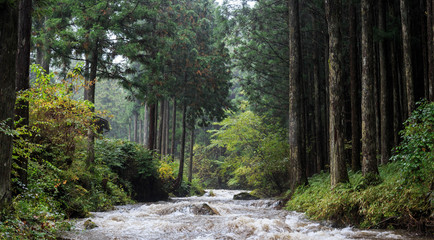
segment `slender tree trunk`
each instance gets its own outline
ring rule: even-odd
[[[395,51],[396,47],[394,42],[393,41],[390,45],[390,67],[391,71],[390,72],[392,76],[393,94],[393,146],[397,146],[399,142],[399,131],[401,127],[401,113],[400,115],[401,110],[400,106],[399,89],[399,80],[396,59],[395,55]]]
[[[354,3],[349,3],[350,29],[350,39],[349,43],[350,65],[350,76],[351,80],[350,84],[351,98],[351,118],[352,140],[352,144],[351,167],[354,172],[361,170],[361,162],[360,158],[361,152],[361,140],[360,107],[360,99],[359,95],[360,91],[360,83],[358,71],[358,65],[357,28],[357,11]]]
[[[314,109],[315,115],[315,130],[316,142],[315,140],[316,148],[316,167],[315,172],[320,173],[324,165],[323,144],[324,144],[321,124],[321,100],[319,88],[320,88],[319,70],[318,66],[320,62],[318,60],[318,50],[316,47],[313,53],[313,59],[314,63],[313,65],[314,91],[315,111]]]
[[[393,131],[392,112],[392,104],[390,95],[390,91],[391,87],[389,74],[391,74],[387,72],[387,47],[385,39],[380,39],[379,46],[380,75],[380,106],[381,128],[380,126],[381,134],[381,164],[386,164],[391,156],[392,143],[393,143],[392,135]],[[379,16],[378,23],[379,23],[378,27],[381,32],[386,32],[386,8],[383,1],[378,1],[378,18]]]
[[[135,110],[133,111],[133,115],[134,123],[133,121],[134,129],[134,142],[138,143],[139,139],[139,114],[137,110]]]
[[[164,124],[164,108],[165,104],[163,99],[160,103],[159,120],[158,141],[158,145],[157,150],[160,155],[162,153],[163,143],[164,143],[163,139],[164,133],[163,135],[164,128],[163,130]]]
[[[175,143],[176,125],[176,99],[177,98],[173,97],[173,102],[172,119],[172,130],[171,147],[171,155],[174,160],[175,157]]]
[[[191,134],[190,141],[191,139],[190,146],[190,154],[189,165],[188,180],[191,184],[192,181],[193,171],[193,165],[194,147],[194,138],[195,136],[194,132],[195,130],[194,123],[191,130]]]
[[[30,44],[31,28],[32,24],[31,22],[32,0],[20,0],[19,3],[18,35],[18,45],[16,61],[16,92],[28,90],[30,86],[29,81],[30,53]],[[21,100],[16,104],[15,113],[17,119],[21,119],[19,126],[29,126],[29,102]],[[28,160],[24,157],[17,158],[17,165],[19,166],[18,173],[21,183],[27,186],[27,172]]]
[[[131,133],[132,133],[131,128],[131,118],[129,118],[128,121],[128,141],[131,141],[132,140]]]
[[[378,175],[378,170],[376,156],[376,127],[374,95],[374,78],[373,47],[374,47],[373,40],[373,0],[361,0],[362,24],[362,109],[362,153],[363,157],[362,166],[362,171],[364,176],[370,178],[371,175]]]
[[[96,39],[95,45],[92,54],[90,74],[90,78],[89,81],[87,85],[88,89],[85,95],[85,99],[94,104],[95,102],[95,91],[96,81],[97,71],[98,61],[99,43],[99,39]],[[88,148],[87,165],[89,166],[94,162],[95,156],[95,152],[94,148],[95,142],[95,135],[93,131],[89,129],[88,132]],[[93,105],[91,108],[91,112],[95,112],[95,108]]]
[[[149,103],[149,119],[148,124],[149,122],[148,131],[149,131],[148,138],[148,147],[147,145],[148,150],[154,150],[155,134],[155,113],[156,105],[155,103],[151,103],[150,105]]]
[[[302,114],[300,103],[301,99],[300,93],[301,89],[301,60],[300,37],[299,10],[299,4],[298,0],[289,0],[289,60],[290,69],[289,78],[289,144],[290,148],[289,150],[290,154],[289,158],[290,166],[291,191],[295,191],[298,186],[306,183],[307,181],[303,165],[304,159],[301,158],[302,144]]]
[[[18,45],[17,39],[18,27],[18,9],[13,5],[4,2],[0,4],[0,76],[0,121],[6,124],[9,128],[13,129],[13,122],[15,101],[16,97],[15,92],[15,73],[16,75],[15,61],[10,61],[16,58],[17,47]],[[0,209],[5,209],[10,205],[11,197],[11,172],[12,150],[12,137],[1,132],[0,133]]]
[[[148,128],[149,124],[149,108],[147,103],[145,103],[144,112],[144,120],[143,143],[144,146],[147,147],[149,143],[148,144],[149,136],[149,132]]]
[[[434,77],[434,17],[433,19],[434,13],[434,5],[433,7],[434,1],[432,0],[428,0],[426,1],[427,9],[427,43],[428,71],[428,82],[427,80],[428,86],[428,94],[427,99],[431,100],[429,101],[434,101],[433,89]]]
[[[344,122],[345,118],[344,105],[344,88],[342,60],[342,40],[340,23],[342,19],[341,14],[341,1],[337,0],[333,1],[325,0],[326,14],[327,15],[329,39],[329,79],[330,93],[329,97],[330,105],[330,122],[329,127],[330,143],[330,166],[331,184],[333,188],[339,183],[348,182],[348,177],[345,159],[344,146]]]
[[[181,141],[180,158],[180,162],[179,167],[178,176],[175,182],[174,189],[178,189],[181,185],[183,177],[184,165],[185,150],[186,130],[186,106],[184,103],[182,111],[182,130]]]
[[[165,144],[164,155],[168,155],[169,153],[169,133],[170,123],[169,125],[170,117],[170,105],[169,100],[166,100],[165,115]]]
[[[415,106],[414,94],[413,71],[412,61],[411,56],[411,49],[409,24],[408,15],[408,4],[406,0],[400,0],[401,25],[402,29],[403,54],[404,64],[404,73],[406,86],[407,100],[407,107],[408,111],[407,114],[409,117]]]

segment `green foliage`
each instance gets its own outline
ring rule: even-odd
[[[287,179],[287,151],[288,147],[285,138],[285,134],[283,130],[275,126],[264,123],[264,119],[255,114],[251,111],[245,111],[227,118],[215,125],[219,126],[219,130],[213,130],[212,142],[209,149],[216,148],[225,148],[227,156],[223,161],[211,160],[202,153],[198,154],[196,161],[200,167],[196,167],[204,181],[211,176],[206,174],[212,173],[211,168],[218,169],[216,174],[210,175],[218,182],[224,180],[229,187],[236,188],[255,188],[265,195],[273,195],[281,193],[285,190]]]
[[[431,102],[424,101],[417,104],[420,106],[412,113],[408,120],[404,122],[405,129],[401,131],[402,141],[400,145],[396,149],[396,154],[391,159],[399,162],[402,168],[403,180],[405,184],[420,184],[426,182],[429,184],[434,181],[434,103]]]

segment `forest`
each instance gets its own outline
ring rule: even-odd
[[[281,199],[286,210],[303,212],[313,220],[332,220],[341,226],[352,225],[361,228],[404,229],[432,236],[434,230],[434,0],[304,0],[242,0],[238,1],[190,0],[0,0],[0,239],[56,239],[59,232],[71,229],[68,219],[88,217],[90,212],[111,210],[117,205],[165,200],[171,197],[201,195],[205,189],[243,189],[258,197]]]

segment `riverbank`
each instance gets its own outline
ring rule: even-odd
[[[433,197],[431,182],[427,181],[417,184],[405,184],[402,180],[401,165],[395,162],[379,168],[381,180],[375,186],[366,184],[360,172],[355,173],[349,172],[350,182],[339,186],[332,190],[330,188],[330,175],[327,173],[318,174],[309,179],[309,185],[298,188],[286,205],[286,209],[295,211],[304,212],[310,219],[317,220],[329,220],[334,222],[339,226],[347,226],[349,225],[364,229],[404,229],[421,233],[428,235],[433,236],[434,232]]]

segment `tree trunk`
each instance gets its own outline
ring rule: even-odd
[[[155,103],[151,103],[150,105],[149,103],[149,118],[148,125],[149,123],[148,132],[149,130],[148,139],[148,143],[147,147],[150,151],[154,150],[155,134],[155,113],[156,105]]]
[[[95,93],[96,79],[97,73],[98,59],[99,45],[99,41],[97,38],[95,44],[92,54],[90,74],[90,77],[88,82],[86,85],[88,90],[86,91],[85,92],[85,100],[87,100],[92,103],[95,104]],[[88,132],[88,149],[87,164],[88,166],[94,162],[95,156],[95,152],[94,148],[95,142],[95,135],[93,131],[89,129]],[[95,112],[95,108],[93,105],[91,108],[91,112]]]
[[[303,165],[304,159],[301,158],[302,144],[302,114],[300,103],[301,99],[300,93],[301,89],[301,60],[300,37],[299,10],[299,4],[298,0],[289,0],[289,64],[290,68],[289,75],[289,142],[290,150],[289,148],[290,157],[289,155],[290,168],[289,172],[291,183],[291,190],[294,191],[298,186],[306,183],[307,181]]]
[[[408,11],[408,4],[406,0],[400,0],[401,25],[402,29],[403,56],[404,62],[404,72],[406,88],[407,98],[407,116],[409,116],[413,110],[415,105],[414,95],[413,74],[413,69],[411,55],[411,45],[409,37],[410,32],[409,28]]]
[[[340,27],[341,17],[341,1],[339,0],[333,1],[325,0],[326,14],[327,15],[329,39],[329,79],[330,93],[329,97],[330,105],[330,119],[329,128],[330,142],[330,164],[331,186],[334,187],[339,183],[348,182],[348,177],[345,159],[344,146],[344,122],[345,118],[344,111],[344,88],[342,60],[342,39]]]
[[[163,135],[164,128],[163,130],[164,124],[164,108],[165,106],[164,101],[163,99],[160,103],[159,119],[158,138],[158,144],[157,151],[160,155],[162,153],[163,143],[164,143],[163,139],[164,133]]]
[[[427,16],[427,48],[428,54],[427,52],[428,62],[428,82],[427,80],[428,86],[428,94],[427,99],[431,100],[429,101],[434,101],[433,85],[434,81],[434,17],[433,19],[434,13],[434,5],[433,7],[434,1],[432,0],[427,0],[426,2],[427,8],[427,12],[426,10]]]
[[[4,3],[0,3],[0,76],[0,122],[5,123],[8,128],[13,128],[14,107],[16,98],[15,91],[15,73],[16,75],[15,61],[10,61],[16,59],[16,55],[18,43],[17,41],[18,23],[18,13],[17,8],[3,2]],[[11,172],[12,150],[12,137],[0,131],[0,209],[5,209],[10,205],[11,197]]]
[[[144,120],[143,141],[143,146],[147,147],[148,146],[149,134],[148,128],[149,124],[149,108],[147,103],[145,103],[144,112]]]
[[[191,184],[192,181],[193,169],[193,165],[194,147],[194,136],[195,138],[194,132],[195,130],[194,123],[191,130],[191,136],[190,141],[191,139],[190,146],[190,154],[189,165],[188,180]]]
[[[171,148],[171,155],[174,160],[175,157],[175,143],[176,125],[176,99],[177,98],[173,97],[173,102],[172,119],[172,131]]]
[[[392,135],[393,131],[392,112],[392,104],[390,94],[389,94],[391,87],[389,74],[387,70],[387,54],[386,41],[384,38],[379,40],[379,50],[380,72],[380,109],[381,125],[380,129],[381,133],[380,138],[381,144],[381,164],[386,164],[391,156],[392,143],[393,143]],[[386,9],[383,1],[378,1],[378,18],[379,16],[378,23],[379,23],[378,27],[381,32],[386,32]]]
[[[179,188],[181,185],[183,177],[184,165],[185,150],[186,130],[186,106],[184,103],[182,111],[182,130],[181,141],[180,158],[180,162],[179,167],[178,176],[175,182],[174,188],[175,190]]]
[[[164,132],[165,138],[164,136],[165,142],[164,155],[168,155],[169,153],[169,128],[170,126],[169,122],[170,118],[170,113],[169,108],[170,110],[170,104],[168,100],[166,100],[165,113],[165,134]]]
[[[378,175],[378,170],[376,156],[376,127],[374,95],[374,78],[373,47],[373,0],[361,0],[362,24],[362,104],[361,108],[362,114],[362,156],[363,154],[362,169],[363,175],[370,178],[371,175]]]
[[[361,140],[360,107],[360,99],[359,95],[360,91],[360,84],[358,70],[358,65],[357,28],[357,11],[354,3],[349,3],[350,27],[350,39],[349,43],[350,65],[350,75],[351,83],[350,81],[351,101],[351,118],[352,140],[352,148],[351,163],[351,167],[354,172],[361,170],[361,163],[360,159],[361,149]]]
[[[18,46],[16,60],[15,64],[16,68],[16,92],[28,90],[30,86],[29,79],[30,55],[30,46],[31,28],[32,24],[31,20],[32,2],[31,0],[20,0],[19,3],[18,35]],[[17,104],[15,110],[15,119],[21,119],[18,127],[29,125],[29,102],[21,100]],[[19,168],[18,171],[19,178],[22,184],[27,185],[27,171],[28,161],[26,157],[19,157],[16,162]]]

